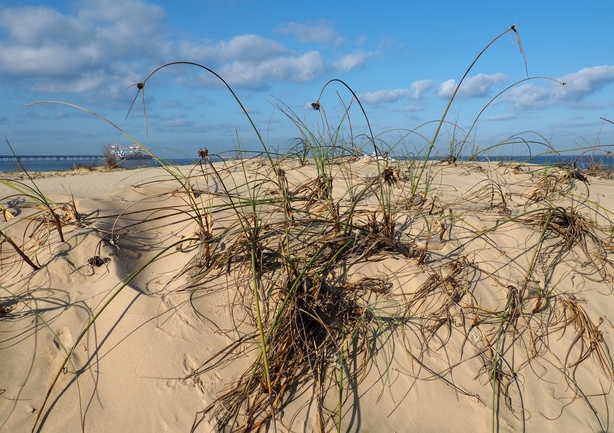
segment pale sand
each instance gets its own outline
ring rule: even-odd
[[[345,391],[341,432],[501,432],[524,431],[537,432],[599,432],[608,429],[609,408],[613,408],[612,365],[608,348],[614,348],[611,233],[614,208],[614,181],[590,177],[590,187],[577,180],[570,186],[563,171],[526,165],[521,167],[479,163],[448,165],[431,163],[427,169],[432,183],[423,205],[400,207],[396,216],[397,240],[410,248],[409,258],[395,251],[382,251],[347,265],[352,278],[373,277],[389,282],[389,291],[377,299],[408,303],[432,281],[440,281],[433,295],[415,304],[407,326],[378,340],[372,364],[362,379]],[[78,225],[67,217],[62,244],[51,224],[26,218],[37,210],[29,200],[0,184],[0,205],[16,217],[5,223],[0,213],[0,228],[42,266],[34,272],[5,241],[0,246],[0,299],[4,313],[0,320],[0,432],[31,432],[53,378],[85,325],[124,280],[166,246],[194,232],[195,226],[183,212],[186,195],[162,168],[36,179],[36,184],[45,195],[59,204],[74,202],[83,219]],[[206,287],[192,297],[182,288],[183,278],[173,278],[196,252],[186,246],[155,262],[118,294],[75,348],[70,362],[53,389],[36,427],[40,432],[189,432],[197,415],[220,395],[248,368],[256,353],[253,346],[231,363],[216,364],[198,375],[190,375],[236,337],[229,313],[235,279],[221,275],[221,291]],[[534,254],[542,228],[526,220],[555,205],[582,214],[595,236],[570,246],[556,247],[563,234],[552,233]],[[317,418],[308,383],[295,399],[276,414],[276,431],[317,431]],[[345,176],[362,185],[378,174],[375,163],[360,161],[334,167],[334,195],[347,205]],[[284,165],[291,190],[318,176],[313,165],[299,167],[294,161]],[[276,195],[267,163],[248,161],[244,166],[250,179],[262,179],[258,188]],[[221,203],[224,190],[195,176],[191,182],[205,203]],[[501,394],[498,412],[493,418],[492,359],[498,349],[504,359],[499,375]],[[240,165],[226,171],[218,164],[227,185],[243,185],[245,173]],[[533,262],[535,281],[528,283],[522,306],[512,306]],[[214,231],[233,221],[232,211],[214,216]],[[403,178],[393,189],[397,197],[407,197],[412,185]],[[366,209],[377,210],[377,198],[367,195],[359,217],[367,221]],[[207,415],[195,432],[216,431],[215,420]],[[539,307],[535,287],[550,290],[550,298]],[[585,334],[572,320],[572,312],[584,312]],[[499,331],[504,310],[515,317],[506,331]],[[551,188],[548,200],[537,200],[543,179]],[[332,387],[326,406],[334,410],[338,396]],[[428,226],[434,234],[428,241],[428,255],[421,262],[420,254],[428,239]],[[327,374],[333,379],[339,375],[333,359]],[[326,419],[326,430],[336,431],[335,419]],[[101,267],[87,263],[99,255]],[[564,231],[566,223],[558,218],[556,227]]]

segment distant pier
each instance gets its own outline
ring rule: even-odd
[[[0,155],[0,162],[15,162],[18,160],[26,162],[29,161],[95,161],[105,158],[101,155]]]

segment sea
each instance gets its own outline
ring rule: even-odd
[[[69,160],[28,160],[20,159],[21,165],[16,160],[6,161],[0,161],[0,173],[5,172],[13,172],[25,170],[31,172],[64,171],[82,167],[102,166],[106,163],[102,155],[99,160],[93,160],[90,158],[81,160],[76,158]],[[154,159],[149,160],[139,159],[133,160],[125,160],[118,163],[119,167],[130,169],[150,167],[161,166],[160,162]],[[195,165],[198,161],[188,158],[179,158],[170,160],[163,160],[163,164],[186,165]]]
[[[494,156],[473,158],[469,157],[459,157],[458,161],[476,160],[481,161],[497,161],[551,165],[572,164],[581,169],[589,168],[592,164],[596,164],[606,169],[612,170],[614,165],[614,154],[600,154],[598,155],[572,155],[560,156],[552,155],[530,156]],[[104,165],[104,159],[101,155],[100,160],[83,159],[57,160],[22,160],[23,169],[17,161],[0,161],[0,172],[13,172],[26,170],[30,172],[62,171],[82,167]],[[124,168],[140,168],[161,166],[160,162],[154,159],[148,160],[123,160],[119,165]],[[163,159],[162,164],[185,165],[194,165],[199,161],[189,158]],[[401,160],[409,158],[390,156],[395,159]],[[222,160],[218,158],[212,158],[213,161]],[[441,160],[446,158],[432,158],[436,160]]]

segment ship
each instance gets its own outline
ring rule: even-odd
[[[153,158],[150,154],[144,153],[142,149],[139,145],[135,145],[123,146],[117,143],[109,146],[108,149],[109,154],[115,159],[122,160],[149,160]]]

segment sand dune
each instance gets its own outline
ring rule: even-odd
[[[182,168],[173,175],[160,168],[35,179],[36,186],[50,202],[46,208],[8,182],[1,186],[0,303],[0,432],[151,432],[270,431],[435,432],[608,431],[613,367],[609,349],[614,344],[612,306],[614,181],[590,175],[590,185],[561,168],[489,163],[428,164],[422,179],[410,161],[348,161],[319,165],[259,159]],[[53,209],[61,222],[63,242],[49,209]],[[16,245],[39,269],[31,268],[15,249]],[[262,359],[262,338],[266,338],[266,364]]]

